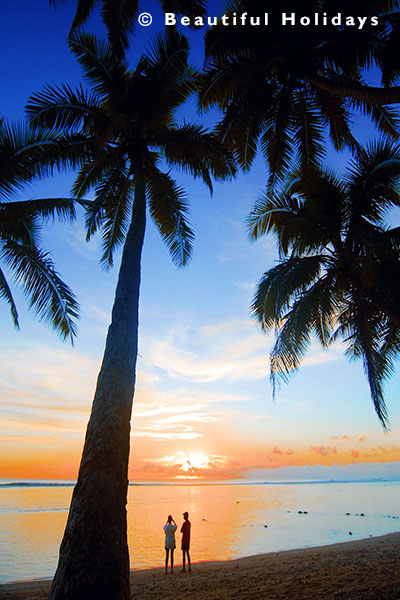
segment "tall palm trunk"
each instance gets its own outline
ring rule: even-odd
[[[137,174],[132,219],[124,246],[112,315],[112,320],[108,332],[103,360],[98,379],[90,420],[88,426],[78,479],[73,495],[67,524],[60,550],[59,563],[50,593],[50,600],[129,600],[129,557],[127,539],[126,499],[127,495],[130,425],[138,346],[138,316],[141,256],[145,230],[146,204],[144,179]]]

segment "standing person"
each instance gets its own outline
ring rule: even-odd
[[[181,528],[182,538],[181,546],[182,550],[183,560],[183,567],[181,573],[186,571],[185,567],[186,557],[187,556],[188,567],[188,571],[191,572],[191,565],[189,552],[190,544],[190,540],[191,524],[188,518],[189,514],[188,512],[183,512],[184,522]]]
[[[166,523],[163,528],[165,535],[165,548],[166,552],[165,565],[165,575],[168,571],[168,566],[169,552],[171,552],[171,573],[173,573],[173,564],[174,550],[176,546],[175,541],[175,534],[177,526],[171,515],[169,515]]]

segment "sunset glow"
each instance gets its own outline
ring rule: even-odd
[[[231,322],[224,327],[187,328],[185,334],[176,332],[180,353],[187,357],[184,369],[162,361],[158,352],[160,345],[168,346],[168,355],[172,358],[177,351],[170,327],[166,339],[160,334],[154,341],[150,336],[141,348],[145,358],[140,366],[132,423],[132,445],[129,476],[131,480],[163,481],[167,480],[190,481],[285,478],[285,473],[313,474],[315,470],[339,475],[350,467],[354,474],[375,471],[378,475],[400,460],[400,431],[394,429],[385,435],[370,409],[362,376],[337,353],[315,353],[315,365],[310,365],[287,387],[282,389],[275,404],[268,396],[268,384],[265,377],[265,338],[254,335],[252,323]],[[15,333],[15,349],[0,347],[0,362],[3,375],[0,385],[1,397],[0,478],[74,479],[77,473],[91,401],[92,387],[96,377],[97,361],[93,355],[52,342],[49,348],[42,344],[31,349],[30,344]],[[352,407],[338,396],[335,404],[330,403],[318,390],[307,390],[309,378],[320,381],[321,389],[336,389],[343,385],[336,377],[337,368],[342,373],[343,381],[354,399],[361,395],[357,410],[363,411],[363,423],[350,419]],[[216,375],[212,360],[208,371],[202,357],[211,347],[216,364],[232,365],[232,376]],[[222,329],[224,333],[223,344],[216,338]],[[192,338],[196,337],[196,350],[189,347]],[[250,369],[250,356],[254,366]]]

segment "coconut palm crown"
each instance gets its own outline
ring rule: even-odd
[[[139,9],[139,0],[101,0],[101,9],[102,19],[108,31],[108,40],[115,54],[118,58],[122,58],[128,48],[130,39],[135,30]],[[163,12],[172,12],[187,16],[191,18],[198,16],[205,16],[206,10],[206,4],[205,0],[158,0]],[[70,36],[83,26],[87,21],[95,6],[99,4],[99,0],[77,0],[76,11],[71,27]],[[56,7],[61,3],[67,2],[69,0],[49,0],[50,4]],[[143,8],[146,9],[146,7],[143,2]]]
[[[234,174],[234,161],[221,143],[199,125],[185,124],[179,127],[175,121],[175,112],[196,89],[197,75],[187,64],[188,45],[185,38],[175,32],[165,37],[159,37],[154,44],[151,52],[141,57],[135,70],[130,71],[123,60],[116,60],[109,44],[89,34],[78,34],[69,41],[70,48],[82,65],[91,87],[86,91],[82,86],[74,90],[65,84],[57,88],[48,87],[42,92],[32,96],[27,106],[27,114],[36,126],[53,127],[61,131],[87,138],[92,148],[83,162],[73,188],[74,196],[81,198],[93,188],[96,197],[87,210],[87,240],[100,228],[103,233],[103,263],[112,265],[114,250],[124,239],[131,210],[134,191],[137,184],[145,186],[145,194],[148,198],[150,213],[171,253],[174,262],[179,265],[185,265],[191,254],[193,235],[187,221],[187,205],[185,193],[172,178],[168,170],[161,171],[162,165],[176,166],[196,177],[201,177],[212,191],[211,174],[220,179]]]
[[[398,2],[393,0],[380,0],[376,2],[355,2],[323,0],[307,0],[300,5],[294,0],[287,0],[282,4],[268,6],[269,26],[264,26],[265,1],[242,0],[228,3],[227,17],[247,15],[246,25],[226,26],[221,24],[208,30],[206,34],[206,68],[200,85],[199,104],[204,110],[216,105],[225,113],[217,128],[221,138],[234,152],[241,168],[249,169],[259,147],[270,169],[270,185],[276,184],[289,169],[300,165],[303,170],[318,167],[325,155],[327,130],[336,150],[347,147],[354,153],[360,148],[352,130],[352,122],[359,111],[368,117],[384,135],[397,139],[399,131],[398,113],[395,108],[386,106],[374,99],[350,94],[350,87],[366,90],[364,72],[373,65],[381,72],[384,85],[391,86],[399,78],[399,68],[393,57],[399,41],[398,13],[386,14],[398,9]],[[343,20],[350,14],[362,14],[367,21],[363,28],[314,24],[315,15],[332,17],[340,13]],[[295,16],[295,24],[282,25],[282,11]],[[249,25],[250,16],[262,15],[261,25],[256,26]],[[300,15],[310,15],[311,25],[305,26],[300,24]],[[379,15],[378,26],[371,25],[372,15]]]
[[[0,296],[8,303],[14,325],[19,329],[19,318],[11,287],[7,279],[9,274],[22,289],[28,301],[29,307],[33,309],[39,319],[48,323],[64,339],[68,337],[72,343],[76,332],[76,321],[79,311],[78,303],[70,288],[62,281],[49,254],[40,247],[40,225],[50,218],[71,221],[75,218],[74,200],[67,198],[54,198],[14,201],[10,199],[21,188],[48,174],[55,162],[60,150],[60,139],[52,132],[28,127],[22,124],[13,124],[0,121],[0,262]]]
[[[312,178],[291,177],[281,192],[259,198],[249,218],[250,234],[255,239],[269,232],[274,234],[278,244],[281,260],[261,278],[251,306],[252,313],[266,332],[275,331],[276,339],[270,355],[270,369],[274,392],[279,379],[286,381],[300,366],[310,344],[315,337],[325,349],[337,340],[342,340],[349,358],[362,359],[376,413],[384,426],[388,423],[383,390],[384,382],[393,372],[400,345],[400,228],[389,228],[386,224],[387,213],[394,207],[400,206],[400,148],[380,142],[369,145],[349,167],[344,177],[340,178],[324,170]]]
[[[81,165],[73,189],[74,194],[79,198],[93,190],[94,198],[88,207],[86,217],[88,239],[98,230],[102,231],[103,246],[102,263],[111,266],[115,249],[123,243],[123,249],[110,326],[86,437],[78,479],[60,552],[60,558],[50,597],[54,600],[129,598],[129,560],[126,525],[126,503],[131,414],[138,348],[138,314],[142,248],[144,240],[147,208],[177,266],[185,265],[191,256],[193,233],[188,222],[188,205],[186,195],[171,176],[170,168],[177,167],[201,179],[212,189],[211,177],[224,178],[233,176],[235,169],[233,158],[220,142],[200,126],[186,123],[178,125],[175,118],[176,111],[197,88],[197,74],[187,65],[188,44],[186,39],[174,30],[166,36],[159,36],[149,52],[142,55],[132,71],[122,59],[117,59],[110,44],[87,34],[77,34],[68,43],[82,65],[90,87],[87,91],[81,86],[75,90],[66,85],[45,90],[31,97],[26,111],[36,126],[53,127],[69,135],[87,139],[87,154]]]

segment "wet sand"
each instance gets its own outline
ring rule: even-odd
[[[173,574],[165,575],[163,568],[134,571],[131,575],[131,588],[132,598],[143,600],[236,600],[329,600],[333,599],[352,600],[400,600],[400,532],[379,537],[319,547],[265,554],[229,561],[192,564],[192,573],[180,573],[180,562],[175,568]],[[51,580],[10,584],[0,586],[0,598],[10,600],[46,600]],[[176,559],[180,558],[180,553],[176,552]]]

